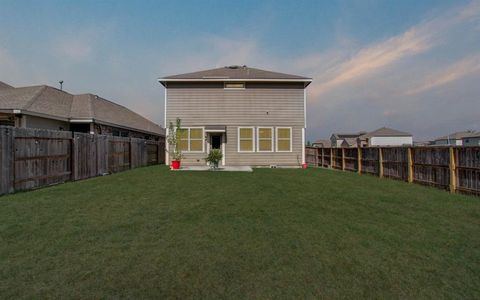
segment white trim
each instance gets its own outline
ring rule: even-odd
[[[187,136],[187,140],[188,150],[182,150],[182,152],[187,153],[205,153],[205,129],[206,128],[197,126],[198,127],[182,127],[179,129],[187,129],[188,134]],[[201,136],[202,143],[202,150],[200,151],[191,151],[190,149],[191,143],[190,130],[193,129],[202,129],[202,138]],[[194,140],[198,140],[200,139],[196,139]]]
[[[92,119],[72,119],[68,122],[73,123],[92,123],[95,121]]]
[[[226,164],[226,158],[225,147],[226,133],[222,133],[224,134],[221,134],[222,144],[221,149],[222,147],[222,165],[225,166]]]
[[[292,148],[293,142],[293,131],[292,127],[277,127],[275,128],[275,132],[276,150],[278,152],[292,152],[293,150],[293,146]],[[290,129],[290,150],[288,151],[279,150],[278,147],[278,129]]]
[[[166,134],[165,145],[165,163],[168,167],[170,165],[169,156],[169,149],[168,138],[169,130],[167,127],[165,130]]]
[[[303,107],[304,111],[304,128],[308,127],[307,126],[306,115],[306,89],[304,89],[304,109]]]
[[[164,98],[164,127],[166,130],[167,126],[167,88],[165,85]]]
[[[204,81],[217,82],[252,82],[308,82],[308,83],[312,82],[312,79],[267,79],[269,78],[263,79],[234,79],[222,77],[217,77],[219,78],[207,78],[187,79],[183,79],[161,78],[157,79],[160,83],[165,82],[200,82]]]
[[[302,128],[302,165],[305,164],[305,128]]]
[[[242,153],[251,153],[255,152],[255,127],[251,126],[241,126],[237,127],[237,152]],[[250,151],[241,151],[240,148],[240,129],[244,129],[247,128],[252,129],[252,150]]]
[[[274,127],[264,126],[260,126],[256,128],[256,138],[257,152],[267,153],[272,152],[274,152]],[[266,129],[264,128],[272,130],[271,131],[271,149],[270,151],[260,150],[260,143],[259,130],[262,129]]]
[[[205,129],[205,133],[224,133],[227,131],[222,129],[217,130],[215,129],[211,130]]]
[[[13,109],[13,114],[21,114],[22,113],[21,110],[17,109]]]

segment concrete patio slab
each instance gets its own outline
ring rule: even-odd
[[[208,166],[189,166],[185,167],[182,167],[178,170],[172,170],[175,171],[209,171],[218,172],[222,171],[231,172],[251,172],[254,170],[249,166],[222,166],[215,170],[213,170]]]

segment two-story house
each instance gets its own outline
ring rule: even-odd
[[[160,78],[159,82],[165,87],[165,126],[179,118],[182,122],[182,131],[180,146],[185,157],[181,163],[186,166],[206,165],[205,158],[211,149],[221,149],[223,156],[222,166],[266,166],[291,167],[300,166],[305,163],[306,87],[312,82],[311,78],[262,70],[245,66],[229,66],[220,68]],[[166,163],[170,161],[167,155]]]

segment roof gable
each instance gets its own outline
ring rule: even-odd
[[[169,76],[158,79],[162,83],[169,81],[218,81],[241,80],[272,81],[278,80],[283,81],[294,81],[311,82],[311,78],[295,75],[264,70],[245,66],[227,66],[220,68],[212,69]]]
[[[383,127],[378,129],[361,136],[359,138],[364,139],[362,138],[379,137],[386,137],[390,136],[399,137],[407,137],[412,136],[412,134],[394,129],[386,127]]]

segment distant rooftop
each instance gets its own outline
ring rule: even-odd
[[[13,88],[13,87],[1,81],[0,82],[0,90],[5,89]]]
[[[360,136],[359,138],[367,138],[374,137],[391,136],[398,137],[407,136],[412,136],[412,134],[407,132],[405,132],[390,128],[386,127],[383,127],[368,133]]]
[[[446,140],[450,139],[455,140],[461,140],[459,139],[470,137],[477,136],[480,134],[473,131],[462,131],[458,132],[452,133],[451,134],[437,138],[436,137],[435,141],[442,140]]]
[[[254,68],[245,66],[246,65],[240,66],[235,65],[231,66],[227,66],[219,68],[175,75],[168,76],[158,79],[162,84],[167,81],[222,81],[235,80],[260,81],[264,80],[267,81],[271,80],[288,81],[293,81],[310,83],[312,79],[307,77],[276,72]]]

